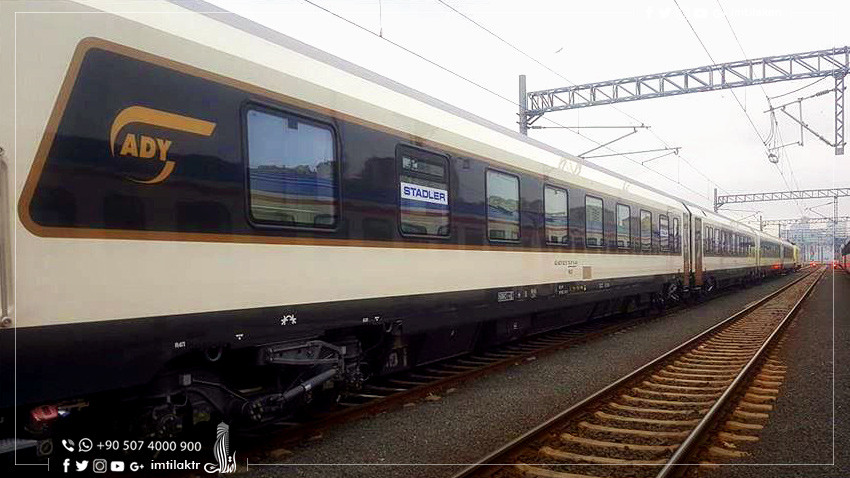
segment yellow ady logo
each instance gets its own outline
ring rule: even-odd
[[[110,131],[110,147],[113,158],[115,154],[115,148],[118,135],[125,126],[132,124],[144,124],[208,137],[213,133],[216,123],[140,106],[132,106],[121,111],[114,120]],[[174,161],[168,159],[168,153],[174,141],[165,138],[153,137],[129,132],[123,137],[118,155],[123,156],[158,160],[163,163],[162,170],[154,177],[147,180],[141,180],[133,178],[127,178],[140,184],[155,184],[164,181],[173,172],[175,165]]]

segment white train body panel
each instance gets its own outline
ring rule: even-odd
[[[563,255],[496,251],[418,250],[414,255],[403,249],[297,246],[279,247],[275,245],[38,237],[26,229],[19,219],[13,222],[17,261],[17,327],[304,303],[507,286],[570,279],[566,268],[554,265]],[[351,74],[168,3],[134,3],[129,13],[19,13],[13,41],[17,42],[16,85],[4,74],[2,88],[4,98],[14,97],[16,122],[2,121],[0,145],[13,145],[6,157],[16,171],[10,178],[18,200],[77,44],[90,36],[121,44],[286,95],[462,150],[505,161],[517,167],[566,180],[573,184],[655,204],[681,216],[683,209],[673,201],[663,204],[545,165],[558,163],[562,157],[369,82]],[[562,257],[592,269],[592,279],[637,275],[682,273],[682,258],[626,257],[591,254],[566,254]],[[2,59],[6,66],[13,57],[6,50]],[[7,45],[13,32],[5,30],[3,41]],[[140,5],[152,13],[138,12]],[[329,285],[328,272],[336,277]],[[377,105],[392,105],[392,111]]]

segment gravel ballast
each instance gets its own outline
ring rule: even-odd
[[[850,275],[840,270],[833,273],[828,271],[801,309],[786,333],[786,339],[779,356],[788,369],[777,399],[757,443],[743,448],[752,455],[742,459],[730,461],[719,472],[705,474],[710,477],[750,478],[759,477],[850,477],[850,450],[847,445],[850,441],[850,356],[847,349],[850,344]],[[835,347],[835,379],[833,383],[833,343]],[[833,384],[835,394],[835,415],[833,424]],[[833,323],[833,296],[835,314]],[[825,466],[817,466],[813,464],[830,464]]]
[[[469,382],[436,401],[421,402],[386,413],[341,425],[324,432],[322,439],[294,448],[291,456],[277,463],[267,462],[260,466],[251,466],[247,476],[264,477],[281,476],[318,477],[448,477],[472,463],[615,380],[741,309],[748,304],[800,276],[795,274],[717,298],[701,305],[601,338]]]

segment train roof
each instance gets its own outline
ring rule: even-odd
[[[386,121],[384,125],[397,129],[403,129],[414,122],[427,124],[434,140],[467,150],[506,164],[621,197],[628,198],[661,208],[684,209],[683,204],[696,205],[616,172],[584,161],[576,156],[516,132],[447,103],[255,22],[201,0],[166,0],[175,5],[208,17],[215,21],[282,48],[274,53],[265,48],[238,48],[238,54],[243,58],[265,66],[288,72],[293,70],[291,62],[282,61],[292,57],[286,50],[296,53],[300,61],[310,64],[298,69],[300,78],[320,86],[333,88],[336,94],[344,94],[374,106],[392,104],[392,112],[383,112],[377,116]],[[182,37],[203,35],[202,29],[198,28],[188,32],[181,28],[169,32]],[[211,40],[207,44],[226,52],[231,45]],[[366,119],[376,122],[375,116]]]
[[[145,16],[131,8],[110,2],[84,2],[89,6],[143,23],[156,22],[155,27],[171,34],[215,49],[221,52],[293,76],[294,81],[307,82],[291,94],[295,96],[311,94],[302,98],[306,101],[360,117],[368,121],[409,133],[426,129],[434,141],[499,161],[509,166],[524,169],[567,182],[661,208],[698,210],[736,227],[753,229],[732,219],[706,211],[704,207],[601,166],[589,163],[574,155],[519,133],[288,36],[282,33],[202,0],[159,0],[146,3],[146,11],[184,13],[188,11],[206,17],[208,21],[197,21],[194,28],[187,29],[182,21],[163,21],[163,15]],[[176,60],[192,64],[191,59],[175,51]],[[258,71],[249,75],[253,81],[264,83]],[[393,105],[391,111],[379,105]]]

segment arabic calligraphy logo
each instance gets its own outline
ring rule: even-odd
[[[216,439],[213,452],[217,463],[208,463],[204,465],[204,470],[208,473],[232,473],[236,471],[236,464],[235,451],[231,456],[229,453],[229,426],[223,422],[218,424],[216,432]]]

